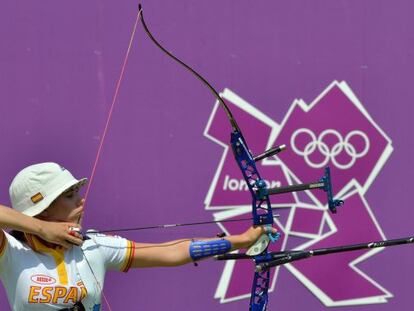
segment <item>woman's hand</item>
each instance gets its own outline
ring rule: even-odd
[[[244,233],[240,234],[240,236],[243,242],[243,248],[248,248],[251,246],[264,234],[272,233],[273,234],[277,232],[277,229],[273,227],[263,226],[253,226],[244,232]]]
[[[78,232],[81,229],[79,224],[75,223],[58,222],[54,222],[39,220],[41,222],[40,229],[37,235],[46,241],[63,247],[67,249],[71,248],[74,245],[80,246],[83,244],[83,240],[82,235]]]

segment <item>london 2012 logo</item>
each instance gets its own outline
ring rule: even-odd
[[[275,221],[283,236],[278,242],[270,245],[270,251],[316,248],[387,239],[375,217],[375,210],[370,207],[364,196],[392,152],[392,142],[375,122],[346,82],[333,81],[310,105],[299,99],[293,102],[282,122],[278,123],[228,89],[224,90],[221,95],[235,115],[252,150],[258,152],[266,150],[275,145],[287,144],[289,148],[278,157],[266,159],[256,164],[269,187],[282,186],[319,179],[323,167],[330,166],[337,196],[346,201],[346,206],[340,210],[340,217],[333,217],[327,211],[324,192],[289,193],[273,197],[272,205],[281,217]],[[304,261],[297,261],[272,270],[270,293],[274,290],[281,269],[285,269],[304,285],[326,306],[340,306],[379,303],[384,303],[393,295],[381,285],[358,268],[359,263],[367,261],[382,249],[372,249],[317,257]],[[222,155],[205,200],[205,209],[213,212],[216,221],[244,218],[251,213],[251,198],[246,184],[233,160],[233,155],[227,144],[229,127],[225,114],[216,103],[208,121],[204,135],[222,148]],[[227,261],[215,294],[222,303],[243,299],[250,297],[252,270],[251,261]],[[237,221],[219,225],[226,234],[239,233],[247,226]],[[332,287],[332,279],[342,280]]]

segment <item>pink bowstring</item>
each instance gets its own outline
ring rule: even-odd
[[[120,88],[124,75],[130,52],[133,42],[138,23],[141,17],[142,8],[138,12],[130,38],[128,46],[123,62],[121,69],[120,75],[117,81],[114,94],[105,125],[99,145],[94,162],[92,170],[86,190],[84,198],[85,199],[84,206],[85,206],[96,172],[96,171],[103,147],[107,132],[109,128],[110,122],[118,96]]]
[[[122,65],[120,74],[116,84],[115,90],[104,128],[99,145],[95,158],[92,170],[86,190],[84,198],[84,207],[86,206],[86,202],[93,182],[100,157],[101,156],[104,143],[107,134],[114,109],[118,96],[120,88],[124,75],[129,56],[131,50],[137,27],[139,21],[141,16],[142,9],[139,9],[133,28],[130,38],[128,46]],[[102,287],[96,277],[91,266],[90,268],[95,279],[96,283],[109,310],[112,311],[111,306],[104,292]]]

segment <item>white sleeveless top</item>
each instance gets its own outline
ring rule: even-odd
[[[96,311],[101,310],[101,296],[106,270],[128,271],[133,259],[135,247],[134,243],[118,236],[108,236],[100,234],[94,234],[88,235],[91,239],[84,242],[82,247],[75,246],[66,251],[60,247],[52,248],[46,246],[34,235],[26,235],[28,243],[23,243],[6,232],[3,244],[0,247],[0,278],[6,290],[10,305],[13,311],[30,310],[57,310],[72,306],[80,300],[87,310]]]

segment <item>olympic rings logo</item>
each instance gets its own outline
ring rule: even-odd
[[[331,129],[327,129],[320,133],[318,137],[309,129],[305,128],[302,128],[297,130],[292,134],[290,144],[292,149],[297,155],[302,156],[308,165],[313,168],[321,168],[327,165],[331,161],[336,168],[345,170],[350,168],[355,164],[356,160],[363,157],[368,153],[370,146],[370,141],[367,135],[363,132],[358,130],[354,130],[348,133],[344,139],[341,134],[335,130]],[[299,135],[306,135],[310,138],[310,142],[307,143],[302,150],[297,147],[296,143]],[[359,137],[363,139],[364,147],[362,151],[358,152],[356,147],[350,142],[353,137]],[[350,157],[350,161],[347,163],[339,163],[338,156],[344,152]],[[309,158],[316,152],[319,152],[322,156],[322,160],[316,163]],[[337,142],[330,147],[325,141],[327,136],[333,136]]]

